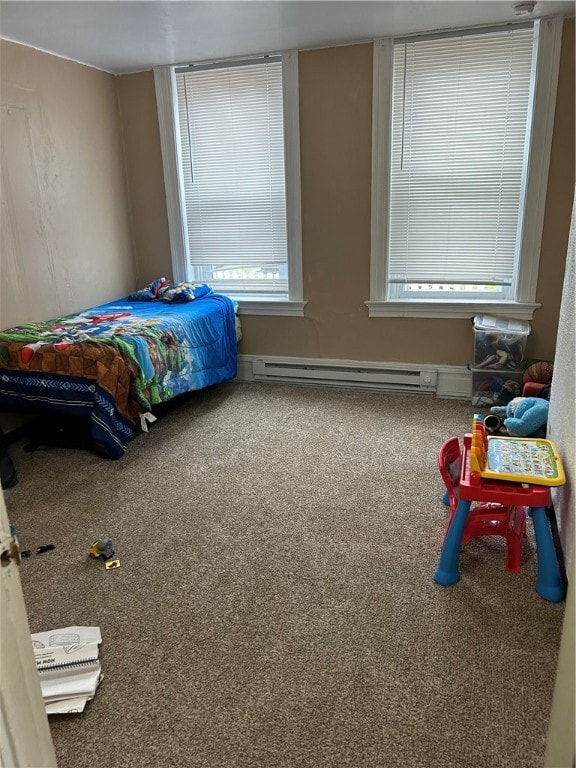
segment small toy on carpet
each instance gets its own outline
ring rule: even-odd
[[[100,538],[92,543],[88,551],[88,553],[97,559],[104,561],[108,560],[114,556],[114,551],[111,539],[107,538]]]

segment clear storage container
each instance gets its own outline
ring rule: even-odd
[[[521,395],[523,379],[523,371],[479,369],[472,368],[472,405],[487,408],[496,405],[507,405],[513,398]]]
[[[516,370],[521,370],[525,352],[526,344],[530,331],[530,325],[528,321],[521,321],[512,319],[495,317],[488,315],[477,315],[474,319],[474,360],[473,367],[477,369]]]

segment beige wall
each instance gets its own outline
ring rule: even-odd
[[[129,195],[132,202],[132,224],[137,263],[138,278],[142,286],[159,276],[171,277],[172,272],[163,170],[160,148],[160,138],[154,90],[153,73],[149,72],[116,78],[123,136]]]
[[[554,344],[550,345],[548,340],[557,330],[574,193],[575,160],[575,23],[573,18],[564,23],[556,110],[542,243],[540,269],[536,300],[542,304],[542,308],[538,310],[528,351],[536,357],[552,359],[554,351]]]
[[[304,318],[243,316],[244,337],[239,350],[246,354],[277,355],[464,365],[470,361],[472,350],[471,323],[467,320],[423,320],[415,318],[369,318],[363,301],[369,298],[372,45],[364,44],[302,52],[299,56],[304,293],[307,304]],[[553,358],[574,185],[574,20],[569,20],[564,27],[561,67],[537,297],[544,305],[535,315],[527,352],[529,356]],[[171,272],[171,265],[153,76],[150,72],[119,77],[118,81],[137,254],[142,282]]]
[[[47,319],[121,297],[135,288],[136,280],[115,77],[97,70],[6,41],[0,41],[1,81],[2,234],[0,272],[1,295],[0,327]]]

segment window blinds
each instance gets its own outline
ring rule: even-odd
[[[287,255],[282,74],[281,60],[263,60],[247,64],[177,71],[176,78],[186,221],[189,246],[189,261],[195,279],[207,279],[216,290],[250,292],[287,293]]]
[[[531,83],[533,28],[399,43],[394,48],[388,283],[488,284],[506,286],[512,283],[515,269],[522,196]]]

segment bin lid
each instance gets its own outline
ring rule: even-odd
[[[530,335],[530,323],[526,321],[509,318],[503,318],[482,314],[474,317],[474,326],[475,330],[492,331],[520,335]]]

